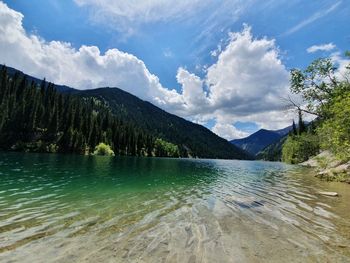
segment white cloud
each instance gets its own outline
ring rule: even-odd
[[[315,45],[314,45],[308,48],[307,51],[309,53],[313,53],[319,51],[330,51],[336,48],[336,46],[332,43],[327,43],[329,44]]]
[[[24,29],[22,23],[23,15],[9,8],[4,3],[0,2],[0,62],[17,68],[31,75],[57,83],[83,89],[105,86],[118,87],[153,103],[169,111],[197,122],[204,122],[210,119],[217,120],[213,131],[220,135],[230,139],[247,135],[230,125],[237,121],[252,121],[264,128],[281,128],[292,121],[285,118],[282,98],[288,95],[289,75],[279,56],[279,51],[273,39],[262,38],[257,40],[252,36],[251,29],[246,26],[242,32],[231,33],[227,42],[217,53],[217,61],[206,69],[205,77],[201,78],[183,68],[179,68],[176,77],[178,82],[182,87],[182,91],[171,90],[162,86],[157,76],[150,72],[143,61],[132,55],[116,49],[111,49],[102,54],[97,46],[82,46],[76,50],[70,43],[55,41],[48,42],[34,34],[28,34]]]
[[[216,63],[209,67],[207,71],[206,82],[209,88],[209,98],[212,104],[218,109],[233,113],[237,116],[242,116],[249,115],[256,112],[275,110],[281,108],[281,98],[285,97],[288,91],[289,81],[289,74],[279,57],[279,53],[274,40],[270,40],[266,38],[258,39],[254,39],[251,33],[251,28],[246,26],[242,32],[234,33],[230,33],[230,41],[220,54]]]
[[[101,22],[112,25],[114,29],[129,34],[133,34],[137,27],[146,23],[152,23],[172,21],[178,21],[192,17],[194,13],[199,12],[205,7],[205,4],[210,2],[210,0],[194,0],[190,1],[186,0],[171,1],[157,0],[146,0],[148,1],[140,0],[118,1],[102,0],[74,0],[77,5],[83,7],[87,7],[90,12],[92,20],[97,22]]]
[[[233,139],[246,137],[250,134],[245,132],[244,132],[235,128],[232,124],[228,123],[216,123],[212,129],[213,132],[228,140],[232,140]]]
[[[260,127],[276,129],[281,128],[290,124],[293,118],[291,114],[285,111],[285,102],[283,99],[289,95],[289,73],[279,57],[279,52],[274,40],[265,38],[257,39],[253,38],[250,27],[246,26],[242,32],[234,33],[230,33],[228,44],[219,51],[218,51],[217,62],[207,68],[206,75],[203,80],[186,71],[184,78],[187,82],[182,82],[178,76],[178,81],[183,87],[184,91],[192,86],[197,92],[187,92],[186,104],[187,108],[186,113],[193,118],[201,117],[212,118],[216,119],[216,124],[212,130],[221,136],[235,138],[246,135],[231,125],[236,121],[249,121],[257,123]],[[185,92],[181,93],[184,97]]]
[[[22,24],[23,15],[9,8],[4,3],[0,2],[0,62],[17,68],[27,73],[40,78],[46,77],[49,81],[82,89],[86,89],[107,86],[117,86],[144,99],[151,100],[161,105],[168,103],[175,105],[181,102],[181,96],[173,90],[169,90],[163,87],[160,83],[158,77],[150,73],[143,61],[132,55],[121,51],[117,49],[111,49],[102,54],[97,46],[82,46],[78,49],[73,48],[70,43],[55,41],[48,42],[35,35],[26,34]]]
[[[284,33],[283,35],[289,35],[294,33],[300,30],[306,26],[318,20],[332,12],[338,8],[338,7],[342,2],[343,1],[338,1],[328,8],[323,10],[321,10],[313,14],[309,17],[299,23]]]
[[[178,83],[182,85],[182,91],[181,96],[182,94],[185,109],[187,114],[194,115],[203,113],[203,109],[208,107],[209,101],[206,94],[203,90],[203,81],[197,76],[188,72],[188,71],[183,68],[179,68],[177,74],[176,78]]]
[[[335,52],[330,55],[333,62],[336,66],[337,67],[337,71],[335,73],[336,78],[340,80],[347,80],[349,83],[350,81],[350,60],[349,58],[345,58],[342,56],[341,56],[340,52]]]

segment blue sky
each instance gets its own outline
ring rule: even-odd
[[[198,92],[198,84],[209,99],[215,98],[215,93],[225,95],[218,92],[220,84],[214,83],[216,91],[210,91],[209,78],[219,73],[208,74],[207,69],[220,62],[220,54],[231,44],[243,36],[229,37],[229,32],[243,32],[245,27],[249,27],[252,45],[266,38],[269,42],[265,52],[272,48],[276,54],[275,63],[281,62],[287,71],[294,67],[304,67],[315,58],[342,53],[350,47],[350,33],[349,26],[350,2],[346,0],[332,1],[328,0],[310,1],[297,0],[293,1],[278,0],[262,1],[215,1],[211,0],[197,1],[178,1],[180,4],[164,4],[163,0],[135,1],[128,5],[127,1],[67,0],[17,0],[3,2],[11,9],[23,14],[22,25],[27,35],[35,35],[47,43],[57,41],[70,43],[71,48],[77,50],[82,46],[96,46],[102,55],[107,51],[114,48],[131,55],[142,61],[149,72],[158,78],[163,89],[174,90],[183,97],[174,102],[159,97],[153,101],[142,92],[126,90],[152,102],[163,108],[193,121],[201,123],[227,139],[244,136],[261,128],[280,128],[288,122],[268,120],[260,115],[271,112],[277,116],[278,108],[257,107],[255,111],[238,114],[228,112],[239,108],[228,106],[228,103],[237,103],[233,100],[220,103],[216,97],[215,102],[208,102],[211,106],[201,112],[201,104],[197,101],[192,106],[193,98],[187,101],[183,91]],[[4,58],[0,61],[26,70],[20,63]],[[108,85],[121,87],[124,80],[114,82],[112,77]],[[320,47],[309,53],[307,49],[314,45]],[[179,106],[181,100],[186,101],[185,106]],[[66,80],[53,78],[53,81]],[[258,104],[259,100],[255,98],[256,102],[252,105]],[[227,52],[227,56],[236,54]],[[179,69],[185,70],[179,75]],[[236,86],[232,81],[232,90]],[[328,49],[323,47],[329,43]],[[88,83],[88,79],[81,83]],[[118,74],[117,70],[112,74]]]

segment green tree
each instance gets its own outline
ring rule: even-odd
[[[297,135],[297,130],[296,125],[293,119],[292,129],[292,133],[293,135]]]
[[[304,133],[301,135],[296,135],[288,136],[287,140],[284,142],[282,150],[282,161],[288,163],[295,164],[306,161],[310,157],[316,155],[319,151],[320,148],[319,143],[319,138],[315,135]]]
[[[334,99],[329,107],[328,114],[331,116],[321,124],[317,129],[317,133],[320,137],[321,147],[324,149],[328,149],[335,153],[340,159],[345,160],[350,160],[350,92],[346,92],[338,96]]]
[[[304,121],[303,122],[302,111],[300,110],[298,110],[298,135],[300,135],[304,132],[305,132],[306,129]]]
[[[335,74],[336,68],[332,62],[331,58],[323,58],[313,61],[304,71],[297,69],[291,69],[291,91],[296,94],[300,94],[306,104],[306,108],[301,106],[292,101],[293,106],[297,107],[298,110],[304,112],[309,113],[315,115],[319,117],[325,117],[325,110],[327,106],[327,102],[332,98],[337,86],[338,86],[338,81]]]
[[[155,140],[155,155],[161,157],[179,157],[179,151],[178,146],[158,138],[158,139]]]
[[[296,69],[291,71],[291,91],[302,96],[304,102],[307,107],[303,107],[290,100],[293,106],[298,110],[299,118],[299,123],[298,136],[289,136],[282,148],[282,159],[287,162],[294,163],[300,162],[317,153],[319,148],[330,150],[341,159],[346,160],[350,160],[350,85],[349,81],[350,71],[350,65],[347,65],[341,74],[337,73],[336,68],[330,58],[316,59],[304,71]],[[302,121],[302,112],[308,113],[318,116],[308,128],[307,133]]]
[[[94,155],[99,155],[114,156],[115,154],[113,150],[112,150],[110,146],[104,143],[99,143],[95,148]]]

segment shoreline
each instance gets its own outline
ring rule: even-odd
[[[350,184],[350,161],[342,161],[336,158],[333,154],[328,151],[324,151],[319,154],[298,165],[305,167],[314,168],[315,172],[314,176],[320,178],[321,180],[333,182],[340,182]]]

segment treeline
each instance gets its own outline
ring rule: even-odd
[[[6,66],[2,66],[0,74],[0,148],[10,150],[40,152],[54,152],[88,154],[93,153],[97,145],[102,142],[110,146],[116,155],[146,156],[168,156],[175,157],[179,156],[178,146],[159,139],[139,128],[120,119],[112,113],[108,107],[95,98],[83,98],[70,94],[63,94],[57,91],[52,83],[48,83],[44,80],[39,85],[33,81],[28,81],[25,75],[16,72],[12,77],[8,74]]]
[[[303,124],[302,117],[303,113],[313,114],[316,118],[308,127],[302,126],[292,132],[288,137],[282,148],[282,160],[289,163],[299,163],[304,161],[317,154],[321,150],[328,150],[334,154],[337,158],[343,161],[350,161],[350,68],[349,64],[344,71],[340,75],[330,58],[316,60],[312,63],[304,71],[296,69],[291,71],[291,91],[302,96],[305,105],[301,106],[291,101],[292,105],[299,111],[299,123]]]
[[[163,110],[148,102],[140,99],[135,96],[117,88],[97,88],[99,89],[72,91],[81,97],[89,98],[94,97],[107,105],[110,110],[116,115],[123,120],[131,122],[136,126],[141,128],[154,136],[163,140],[177,145],[181,156],[187,156],[203,158],[240,159],[250,159],[254,158],[246,152],[235,146],[224,139],[218,136],[203,126],[193,123]]]

